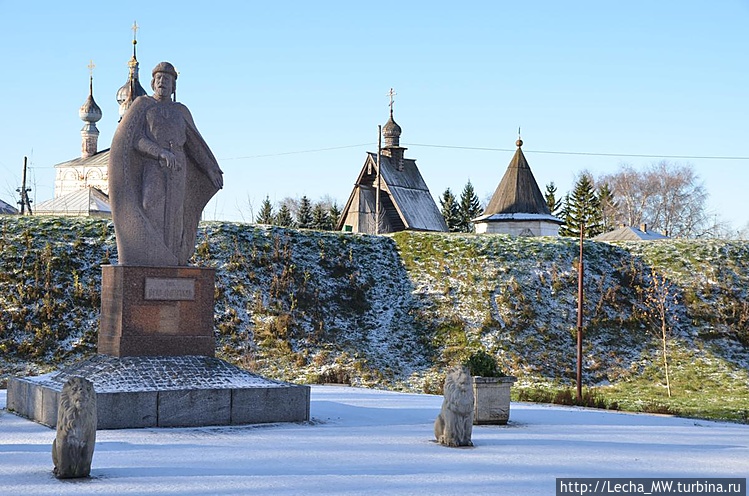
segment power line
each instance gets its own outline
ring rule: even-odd
[[[262,158],[298,154],[313,153],[318,152],[336,150],[342,149],[359,147],[366,146],[371,146],[373,143],[362,143],[364,144],[349,145],[316,149],[295,151],[283,152],[268,154],[257,155],[236,157],[227,158],[223,158],[220,160],[234,160],[245,159]]]
[[[572,155],[581,156],[623,157],[638,158],[654,158],[708,160],[749,160],[749,156],[715,156],[681,155],[643,154],[619,153],[587,152],[544,150],[535,150],[525,149],[526,152],[542,154]],[[305,150],[301,150],[224,158],[220,158],[221,161],[264,158],[301,154],[314,153],[367,146],[373,146],[377,144],[371,142],[358,144]],[[515,148],[499,148],[433,144],[415,143],[403,143],[410,147],[420,147],[467,150],[498,152],[515,152]],[[38,166],[30,165],[28,169],[45,169],[52,168],[55,166]]]
[[[680,155],[631,154],[621,153],[574,152],[570,151],[531,150],[530,150],[524,150],[533,153],[569,155],[601,156],[616,157],[656,158],[689,159],[704,159],[727,160],[749,160],[749,157],[735,156],[702,156]],[[514,152],[516,149],[498,148],[474,147],[463,146],[443,145],[428,144],[406,143],[409,146],[413,147],[417,146],[439,148],[472,150],[487,151]]]

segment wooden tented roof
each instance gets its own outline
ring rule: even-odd
[[[522,140],[518,139],[516,143],[518,147],[506,171],[482,215],[471,221],[475,223],[528,221],[539,221],[563,224],[562,220],[552,215],[544,197],[539,188],[521,148]]]
[[[519,145],[504,175],[486,208],[483,215],[519,213],[543,214],[548,215],[552,214],[538,186],[520,146]]]

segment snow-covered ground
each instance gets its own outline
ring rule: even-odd
[[[0,412],[0,494],[25,495],[149,494],[178,495],[257,494],[287,495],[331,494],[517,495],[554,494],[556,477],[746,477],[749,472],[749,426],[744,425],[513,402],[510,426],[474,426],[474,448],[446,448],[433,442],[433,423],[441,404],[441,397],[341,387],[312,386],[311,422],[303,424],[280,424],[255,426],[98,431],[91,478],[77,481],[59,481],[52,476],[51,446],[55,431],[5,412]],[[0,391],[0,406],[5,407],[5,391]]]

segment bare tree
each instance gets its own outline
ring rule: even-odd
[[[668,357],[668,342],[677,319],[676,308],[678,301],[675,290],[665,276],[657,273],[655,269],[651,269],[650,280],[644,290],[646,315],[652,326],[651,331],[661,340],[661,351],[663,360],[668,397],[671,397],[671,390]]]
[[[642,223],[649,193],[644,190],[645,182],[642,174],[634,169],[630,164],[622,163],[615,174],[605,175],[597,180],[597,184],[607,184],[618,200],[618,210],[617,219],[621,222],[631,226],[636,226]]]
[[[634,227],[647,222],[649,227],[672,237],[694,238],[707,235],[710,231],[710,221],[706,211],[707,191],[691,165],[662,161],[653,164],[643,171],[638,171],[628,164],[621,164],[618,172],[599,178],[597,183],[608,183],[618,203],[618,218],[625,223]]]

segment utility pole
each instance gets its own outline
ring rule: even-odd
[[[20,194],[20,201],[18,202],[20,206],[20,214],[25,216],[25,211],[28,210],[28,215],[32,215],[32,210],[30,205],[31,201],[28,196],[28,192],[32,189],[26,187],[27,167],[27,158],[25,155],[24,158],[22,179],[22,183],[21,187],[15,190]]]
[[[582,402],[582,347],[583,325],[583,300],[584,296],[583,287],[584,264],[583,259],[583,246],[585,223],[584,214],[582,215],[580,226],[579,251],[578,274],[578,296],[577,319],[577,362],[576,366],[577,388],[577,392],[576,396],[579,403]]]
[[[378,124],[378,146],[376,170],[376,198],[375,207],[375,234],[378,235],[380,230],[380,197],[381,183],[380,166],[381,160],[382,138],[382,126]]]

